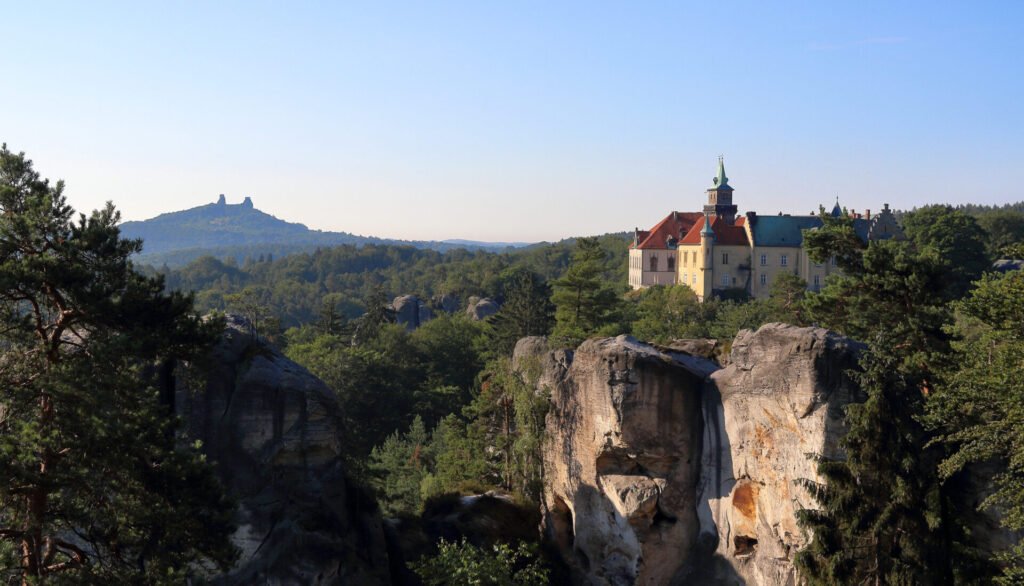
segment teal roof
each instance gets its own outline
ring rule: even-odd
[[[824,224],[818,216],[757,216],[752,226],[753,237],[755,246],[775,246],[798,247],[802,245],[802,230],[820,227]]]
[[[705,214],[703,227],[701,233],[702,236],[708,236],[714,239],[714,234],[709,216]]]
[[[722,188],[731,188],[728,184],[728,178],[726,175],[724,167],[724,158],[720,155],[718,162],[718,169],[716,177],[713,180],[713,189]]]

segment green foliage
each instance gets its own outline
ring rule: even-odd
[[[812,543],[797,555],[796,563],[810,584],[865,583],[909,584],[963,582],[983,573],[957,519],[955,498],[937,475],[937,464],[943,452],[932,444],[933,435],[921,424],[926,403],[949,351],[949,336],[944,330],[950,319],[944,296],[944,266],[931,246],[917,251],[912,244],[889,241],[874,242],[864,250],[849,242],[846,222],[837,221],[806,237],[814,242],[816,262],[836,254],[844,273],[830,278],[821,294],[806,297],[806,309],[813,320],[868,343],[857,378],[866,395],[866,402],[848,406],[845,421],[849,431],[841,441],[846,457],[840,460],[819,460],[819,472],[826,481],[822,486],[809,483],[822,510],[801,512],[801,526],[815,531]]]
[[[481,393],[466,410],[472,418],[471,429],[477,437],[483,438],[486,445],[491,446],[489,463],[493,476],[497,477],[501,488],[521,495],[538,504],[542,494],[542,444],[549,397],[546,388],[538,392],[537,385],[540,375],[540,366],[535,359],[525,359],[516,369],[508,357],[492,362],[485,372]]]
[[[441,540],[436,556],[423,558],[411,565],[426,586],[547,586],[549,572],[542,564],[535,548],[520,541],[515,548],[503,543],[498,543],[488,548],[474,546],[464,539],[457,543]]]
[[[421,485],[428,471],[427,452],[429,439],[422,418],[416,415],[407,433],[400,436],[397,431],[387,438],[384,443],[371,451],[369,468],[382,510],[385,515],[392,516],[403,514],[413,515],[420,513],[421,503]]]
[[[204,323],[193,314],[190,296],[163,293],[163,282],[134,273],[128,258],[140,248],[139,242],[119,238],[119,216],[112,205],[76,220],[63,195],[63,183],[52,186],[40,178],[23,154],[13,154],[5,146],[0,149],[0,361],[0,533],[8,553],[13,545],[19,558],[14,574],[24,583],[180,583],[201,567],[227,569],[237,556],[230,542],[232,509],[198,447],[176,447],[176,424],[158,390],[152,366],[196,357],[213,342],[223,325],[215,320]]]
[[[943,278],[942,287],[947,300],[960,298],[991,264],[985,249],[985,233],[973,217],[947,206],[933,205],[924,207],[906,214],[903,221],[903,227],[906,234],[921,251],[932,251],[942,266]]]
[[[492,330],[490,337],[494,356],[506,356],[511,354],[517,341],[526,336],[547,336],[552,329],[554,308],[551,299],[551,288],[539,275],[525,268],[517,268],[506,271],[502,276],[502,304],[498,313],[490,319]]]
[[[959,339],[953,344],[956,354],[946,375],[942,389],[928,405],[930,422],[951,449],[947,458],[941,463],[940,472],[944,478],[951,478],[972,464],[994,464],[999,471],[993,478],[994,491],[981,505],[998,511],[1004,525],[1014,531],[1024,530],[1024,386],[1018,374],[1024,365],[1024,272],[1011,272],[1001,275],[987,275],[967,297],[957,304],[957,321],[952,330]],[[1007,553],[1004,563],[1008,564],[1004,583],[1018,583],[1014,577],[1024,574],[1023,540],[1015,550]]]
[[[630,296],[635,303],[637,319],[632,323],[632,332],[638,338],[659,343],[667,343],[674,339],[710,337],[709,324],[714,320],[717,303],[701,303],[692,289],[684,284],[669,287],[655,286],[644,289]]]
[[[977,222],[984,232],[986,252],[990,260],[1000,258],[1002,253],[1008,246],[1024,244],[1024,213],[1018,211],[1000,210],[977,216]]]
[[[270,294],[265,287],[247,286],[238,293],[226,295],[224,299],[228,309],[242,316],[248,324],[249,332],[252,336],[259,338],[268,336],[272,339],[278,333],[279,323],[273,315],[270,305]]]
[[[576,241],[572,262],[564,276],[554,282],[552,301],[555,306],[555,327],[551,337],[558,343],[573,347],[586,338],[597,333],[605,326],[613,325],[617,318],[616,312],[619,308],[619,297],[604,278],[604,264],[605,254],[596,238],[581,238]]]

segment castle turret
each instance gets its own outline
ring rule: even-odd
[[[246,196],[243,201],[240,205],[244,208],[251,209],[255,206],[254,205],[251,199],[251,197],[247,196]]]
[[[216,205],[222,206],[226,205],[226,198],[224,194],[220,194],[218,199],[216,203],[218,204]]]
[[[726,175],[724,167],[724,157],[719,156],[717,176],[713,178],[713,186],[707,190],[708,202],[704,207],[705,214],[710,214],[725,221],[730,224],[734,222],[738,210],[737,206],[733,205],[733,189],[728,183],[728,178]]]
[[[712,226],[713,217],[710,212],[705,211],[704,224],[700,233],[701,256],[701,283],[697,290],[698,296],[702,301],[711,297],[714,280],[714,272],[713,267],[715,235]]]

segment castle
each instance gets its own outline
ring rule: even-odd
[[[673,212],[648,231],[636,229],[629,250],[629,284],[634,289],[658,285],[686,284],[703,300],[730,291],[742,291],[756,298],[767,298],[773,281],[782,273],[795,274],[805,281],[809,290],[820,290],[828,276],[838,271],[835,262],[814,263],[803,249],[803,231],[824,225],[819,215],[793,215],[759,216],[753,211],[737,217],[737,207],[733,202],[733,190],[725,173],[723,157],[719,157],[717,175],[707,193],[707,203],[701,212]],[[872,216],[869,209],[863,214],[851,214],[856,235],[864,241],[906,238],[886,203],[881,213]],[[844,213],[837,200],[831,214],[836,217]]]

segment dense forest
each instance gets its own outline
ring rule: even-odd
[[[812,486],[821,509],[802,512],[801,523],[815,538],[796,558],[801,574],[811,584],[889,583],[893,584],[1018,583],[1024,578],[1024,543],[992,560],[980,553],[960,488],[969,470],[992,469],[990,496],[981,506],[997,509],[1006,528],[1024,531],[1024,385],[1016,375],[1024,361],[1024,272],[991,272],[992,260],[1005,254],[1019,259],[1024,236],[1024,211],[928,206],[902,214],[907,241],[861,242],[848,219],[823,215],[824,228],[805,234],[806,247],[814,260],[837,259],[843,271],[814,294],[796,276],[777,279],[770,300],[716,299],[701,303],[687,286],[626,291],[626,240],[620,235],[582,238],[505,253],[425,250],[391,245],[341,246],[295,255],[224,262],[206,256],[180,269],[133,267],[140,242],[121,238],[113,206],[77,218],[62,196],[63,186],[40,179],[25,156],[0,150],[0,302],[4,311],[0,365],[3,393],[0,431],[0,561],[11,580],[128,583],[180,583],[194,567],[225,568],[238,556],[230,541],[231,509],[197,447],[178,445],[148,365],[167,358],[191,359],[208,350],[221,326],[217,312],[237,312],[248,318],[251,330],[326,382],[343,404],[350,470],[376,495],[385,516],[415,521],[433,502],[495,489],[535,508],[543,487],[541,452],[548,398],[536,392],[537,365],[511,363],[512,349],[523,336],[546,336],[555,347],[573,348],[588,337],[627,334],[659,344],[682,338],[716,338],[725,352],[737,331],[771,322],[823,326],[867,344],[856,376],[866,400],[846,410],[845,459],[817,461],[826,484]],[[534,543],[512,543],[484,549],[464,542],[444,544],[412,566],[426,584],[439,584],[456,574],[468,583],[543,584],[553,570]],[[486,296],[500,301],[500,311],[484,320],[444,311],[414,330],[397,323],[389,299],[408,292],[424,298]]]

